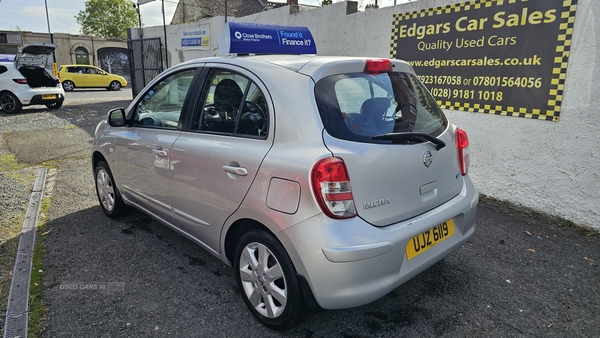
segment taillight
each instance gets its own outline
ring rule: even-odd
[[[366,62],[364,70],[365,73],[373,74],[373,75],[381,73],[392,72],[393,68],[391,61],[388,59],[367,59]]]
[[[315,197],[323,212],[330,217],[338,219],[349,218],[356,216],[356,213],[349,178],[345,164],[342,159],[334,157],[330,157],[318,161],[313,167],[311,180]]]
[[[468,173],[470,164],[470,159],[469,142],[468,137],[466,132],[459,128],[457,128],[456,133],[456,146],[458,153],[458,158],[460,165],[460,170],[462,175],[466,175]]]
[[[27,83],[26,79],[13,79],[13,81],[19,84],[27,84]]]

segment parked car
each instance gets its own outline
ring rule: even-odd
[[[0,108],[7,113],[19,113],[23,106],[36,105],[44,105],[51,109],[56,109],[62,106],[64,99],[64,91],[61,86],[59,80],[46,68],[48,56],[54,52],[56,45],[47,43],[36,42],[26,44],[20,47],[17,55],[13,56],[5,55],[0,58]]]
[[[71,91],[76,88],[104,88],[117,91],[127,86],[127,80],[123,77],[119,75],[109,73],[97,67],[88,65],[62,65],[59,69],[59,76],[65,91]]]
[[[407,63],[399,60],[305,55],[257,55],[249,56],[204,58],[182,63],[160,74],[127,107],[110,110],[107,120],[97,125],[92,148],[92,162],[98,199],[103,212],[111,218],[124,214],[130,205],[141,210],[195,242],[234,269],[235,278],[248,309],[260,322],[276,330],[295,326],[312,308],[336,309],[360,306],[378,299],[464,245],[474,234],[478,194],[469,177],[469,141],[466,133],[449,122],[434,99]]]

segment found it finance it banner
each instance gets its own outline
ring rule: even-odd
[[[466,111],[555,121],[559,121],[577,4],[577,0],[481,0],[454,4],[443,7],[425,9],[414,12],[394,14],[391,43],[391,58],[406,60],[413,68],[443,108]]]

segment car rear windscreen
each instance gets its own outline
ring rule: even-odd
[[[435,100],[419,80],[413,74],[399,72],[376,74],[354,73],[335,75],[324,78],[318,81],[315,88],[315,93],[317,105],[326,130],[330,135],[336,138],[352,141],[374,143],[392,143],[392,140],[372,139],[376,136],[392,133],[425,133],[437,138],[446,128],[448,121]]]

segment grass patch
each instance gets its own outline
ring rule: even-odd
[[[12,154],[9,154],[5,155],[1,155],[0,158],[0,172],[9,172],[21,170],[21,168]]]
[[[44,246],[47,216],[44,216],[38,220],[38,224],[34,249],[33,258],[32,270],[30,282],[29,297],[29,311],[28,332],[28,336],[34,338],[39,337],[42,329],[42,323],[44,319],[44,315],[47,310],[42,301],[43,282],[42,284],[43,270],[42,260],[44,253]],[[51,205],[51,198],[43,198],[40,208],[40,215],[47,215]]]
[[[10,222],[6,221],[0,222],[0,312],[0,318],[4,323],[5,318],[13,272],[18,244],[19,235],[21,230],[21,223],[25,213],[23,212],[18,214],[14,214],[21,222]]]

